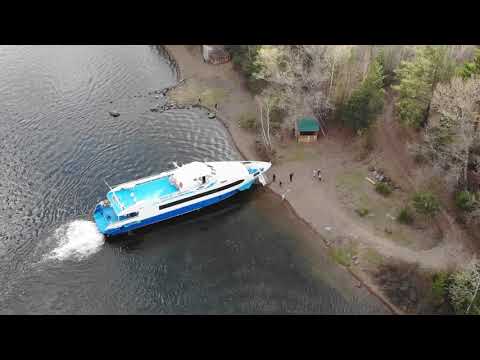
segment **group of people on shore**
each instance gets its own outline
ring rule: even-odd
[[[293,182],[293,178],[294,174],[293,172],[289,174],[290,183],[291,182]],[[273,174],[272,177],[272,182],[275,182],[276,180],[276,174]],[[279,186],[282,187],[282,181],[279,181]]]
[[[316,178],[321,182],[322,180],[322,174],[320,169],[317,169],[313,170],[313,177]],[[294,174],[293,172],[289,174],[289,179],[291,184],[293,182],[293,178]],[[272,177],[272,183],[275,183],[276,181],[276,174],[273,174]],[[279,181],[279,186],[282,187],[282,181]]]

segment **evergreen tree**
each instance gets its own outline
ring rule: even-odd
[[[231,54],[233,63],[243,72],[249,77],[258,70],[255,64],[257,59],[258,51],[261,46],[257,45],[225,45],[226,50],[228,50]]]
[[[381,48],[378,53],[377,57],[378,63],[382,66],[384,78],[383,79],[383,87],[387,87],[387,86],[391,85],[394,80],[395,76],[395,73],[389,64],[389,61],[388,61],[386,52],[384,48]]]
[[[384,81],[383,68],[380,62],[381,58],[377,58],[371,63],[365,80],[361,83],[360,87],[353,91],[352,95],[343,107],[342,116],[344,123],[356,131],[362,129],[368,128],[378,114],[383,108],[384,97],[383,82]]]
[[[454,67],[453,61],[449,58],[446,46],[425,46],[417,50],[415,58],[410,61],[405,61],[401,63],[400,68],[395,71],[400,80],[400,85],[393,87],[399,91],[399,99],[397,103],[397,110],[401,121],[409,126],[419,127],[425,122],[429,112],[431,99],[437,82],[448,80],[453,74]]]
[[[480,49],[476,49],[475,54],[475,56],[472,62],[468,62],[464,64],[457,69],[457,73],[464,79],[466,79],[470,78],[475,75],[480,75]]]

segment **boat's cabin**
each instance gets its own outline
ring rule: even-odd
[[[170,177],[170,183],[175,186],[176,186],[179,191],[183,191],[192,190],[203,186],[209,183],[215,175],[215,169],[211,165],[199,162],[192,162],[181,167],[176,170]]]

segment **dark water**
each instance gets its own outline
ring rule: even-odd
[[[152,46],[1,46],[0,51],[0,314],[19,314],[174,313],[381,313],[386,311],[378,301],[363,290],[353,287],[349,276],[321,253],[313,235],[299,231],[299,224],[278,199],[261,187],[205,211],[151,227],[108,243],[97,233],[89,215],[91,209],[107,192],[103,179],[114,184],[168,169],[170,161],[188,162],[194,160],[240,160],[223,127],[200,111],[178,110],[155,114],[148,109],[162,101],[149,92],[175,83],[175,71],[160,51]],[[109,110],[118,110],[122,115],[115,119],[107,114]]]

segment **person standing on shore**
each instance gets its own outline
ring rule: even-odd
[[[290,180],[290,182],[292,182],[294,173],[293,172],[289,174]]]
[[[272,177],[272,182],[275,182],[276,178],[276,176],[274,173]]]
[[[320,170],[317,170],[317,175],[320,182],[322,181],[322,175]]]
[[[282,181],[279,181],[279,186],[282,187]]]
[[[217,112],[218,109],[218,104],[216,103],[214,107]]]

